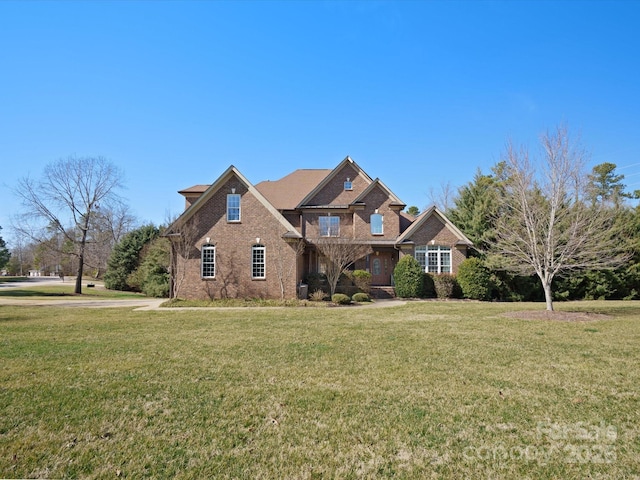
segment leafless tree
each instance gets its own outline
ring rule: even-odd
[[[122,239],[135,225],[135,219],[131,214],[127,205],[118,201],[107,204],[101,204],[99,211],[94,216],[93,227],[87,239],[87,250],[85,258],[85,264],[95,270],[95,276],[99,278],[106,269],[109,258],[113,249]]]
[[[280,287],[281,299],[284,299],[286,295],[286,280],[291,278],[297,264],[298,258],[304,253],[305,247],[305,242],[301,239],[292,239],[286,242],[280,237],[274,235],[270,242],[274,260],[273,263]],[[294,257],[292,262],[290,252],[293,252]]]
[[[318,251],[326,258],[327,262],[325,274],[330,288],[330,294],[334,295],[338,281],[341,274],[349,265],[372,252],[371,246],[356,239],[333,237],[320,237],[313,242]]]
[[[170,277],[172,282],[170,292],[171,298],[179,298],[180,293],[185,280],[188,269],[188,265],[192,259],[198,257],[199,253],[195,247],[196,242],[201,235],[199,223],[195,219],[185,223],[169,222],[170,226],[170,232],[168,236],[171,242]]]
[[[429,189],[429,198],[432,204],[436,205],[441,211],[446,212],[452,207],[456,192],[450,182],[441,182],[438,192],[432,185]]]
[[[67,242],[73,245],[72,255],[76,257],[78,262],[75,290],[76,295],[82,293],[82,277],[85,264],[86,244],[94,225],[94,219],[101,206],[117,199],[116,189],[120,188],[123,175],[121,171],[103,157],[78,157],[72,156],[65,159],[60,159],[46,166],[40,179],[36,181],[27,176],[19,181],[16,191],[17,196],[21,199],[25,210],[14,226],[21,234],[26,235],[34,242],[40,243],[47,238],[46,233],[52,229],[61,234]]]
[[[506,269],[523,274],[537,274],[544,289],[547,310],[553,310],[552,281],[557,276],[581,269],[604,268],[614,268],[624,262],[626,257],[609,213],[603,206],[590,205],[584,167],[586,154],[580,146],[570,140],[566,127],[559,127],[554,131],[541,136],[542,153],[538,159],[531,159],[526,148],[516,149],[508,143],[501,173],[504,190],[500,212],[496,219],[496,239],[490,248]]]

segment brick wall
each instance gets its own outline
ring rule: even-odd
[[[416,246],[425,245],[431,245],[433,240],[434,245],[446,246],[451,248],[452,264],[452,272],[456,274],[459,266],[466,258],[467,254],[467,248],[463,245],[457,245],[458,238],[439,218],[434,215],[426,220],[421,229],[412,235],[411,239]],[[413,247],[409,249],[403,248],[401,252],[401,257],[407,254],[414,255]]]
[[[366,206],[363,210],[357,210],[354,217],[356,238],[388,240],[395,239],[400,233],[399,212],[390,208],[391,201],[386,193],[382,188],[377,187],[367,194],[363,200]],[[383,217],[383,235],[375,235],[371,234],[370,217],[377,210]]]
[[[191,224],[196,226],[195,245],[187,259],[180,255],[179,248],[174,248],[176,276],[178,280],[183,279],[178,291],[179,298],[196,299],[248,297],[269,298],[281,298],[280,277],[284,283],[286,298],[294,298],[296,294],[296,257],[293,247],[280,238],[287,230],[272,214],[267,208],[258,201],[238,179],[232,177],[200,208],[190,220]],[[202,279],[200,257],[202,245],[206,243],[207,236],[216,247],[215,262],[216,278]],[[252,279],[252,246],[256,244],[258,237],[260,244],[265,245],[265,263],[266,279]],[[227,223],[226,218],[226,199],[232,188],[241,196],[241,221],[237,223]]]
[[[360,195],[369,185],[368,181],[362,176],[358,172],[351,164],[345,164],[324,188],[313,197],[308,203],[310,205],[348,205]],[[352,190],[344,190],[344,183],[348,177],[352,183]]]

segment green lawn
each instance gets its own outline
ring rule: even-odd
[[[611,478],[637,478],[640,473],[640,302],[589,302],[556,305],[560,309],[578,309],[608,313],[613,318],[585,323],[518,320],[501,316],[507,311],[544,307],[540,304],[483,304],[467,302],[414,302],[402,307],[288,308],[200,311],[137,311],[114,309],[0,307],[0,477],[83,478],[413,478]]]
[[[105,289],[102,285],[91,281],[83,283],[82,294],[77,296],[74,292],[75,283],[70,281],[56,285],[35,285],[23,288],[9,288],[0,290],[0,298],[9,297],[33,299],[47,299],[51,297],[65,297],[66,300],[75,298],[79,299],[102,298],[113,298],[132,299],[144,297],[144,294],[139,293]],[[85,286],[88,283],[94,283],[94,288]]]

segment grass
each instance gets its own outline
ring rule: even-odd
[[[63,297],[66,299],[71,299],[75,298],[82,299],[99,298],[128,299],[132,299],[144,297],[144,295],[136,292],[129,292],[105,289],[101,284],[94,283],[96,287],[90,288],[83,285],[82,290],[82,294],[78,295],[74,293],[75,282],[68,282],[57,285],[41,285],[35,284],[31,287],[6,289],[4,290],[0,289],[0,298],[22,298],[35,300],[56,297]]]
[[[636,478],[640,473],[640,348],[640,304],[633,302],[590,302],[556,305],[560,309],[582,309],[612,315],[612,319],[589,322],[525,321],[502,317],[503,311],[543,307],[539,304],[486,304],[463,302],[413,302],[397,308],[253,309],[221,311],[134,311],[126,309],[89,310],[0,306],[0,477],[97,478],[458,478]]]
[[[278,299],[267,299],[255,298],[241,299],[227,298],[225,299],[201,300],[195,300],[173,299],[168,300],[161,305],[165,307],[222,307],[222,308],[237,307],[324,307],[328,305],[323,302],[312,302],[307,300],[289,299],[280,300]]]

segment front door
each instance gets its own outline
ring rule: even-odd
[[[370,267],[372,276],[371,281],[371,285],[391,285],[392,261],[391,253],[385,252],[376,252],[370,256],[371,262]]]

